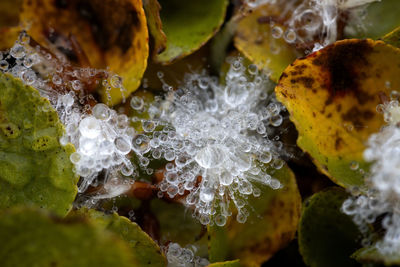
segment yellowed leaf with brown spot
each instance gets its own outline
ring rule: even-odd
[[[149,50],[148,45],[148,35],[147,24],[141,0],[84,0],[54,1],[24,0],[21,16],[21,21],[29,25],[28,34],[40,44],[53,50],[61,52],[73,63],[80,65],[84,64],[77,54],[77,50],[82,50],[89,62],[91,67],[104,69],[109,67],[110,71],[120,75],[123,79],[123,84],[127,91],[121,92],[119,88],[111,88],[111,105],[119,103],[125,97],[138,88],[143,74],[146,67]],[[103,101],[108,102],[104,87],[101,93]]]
[[[368,165],[363,159],[365,144],[371,134],[379,131],[380,127],[384,124],[382,115],[376,112],[376,106],[381,103],[380,94],[389,95],[391,90],[400,90],[400,50],[381,41],[351,39],[337,42],[304,58],[297,60],[284,71],[275,90],[277,98],[286,106],[299,133],[297,143],[302,149],[310,154],[321,171],[326,174],[338,184],[346,187],[363,184],[363,172],[368,170]],[[350,165],[356,166],[358,163],[359,169],[351,168]]]
[[[284,23],[287,18],[281,15],[283,7],[273,4],[267,4],[257,8],[238,22],[236,34],[234,38],[234,44],[236,48],[261,69],[270,73],[270,78],[276,83],[284,69],[299,56],[301,55],[293,45],[287,43],[282,37],[278,38],[272,38],[272,24],[279,27],[284,31],[286,30]],[[283,6],[287,9],[287,4]]]

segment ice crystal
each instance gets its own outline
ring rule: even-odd
[[[194,209],[194,213],[203,224],[208,224],[213,220],[218,225],[224,225],[227,217],[231,215],[230,205],[231,201],[238,210],[237,221],[244,222],[249,214],[245,206],[248,196],[252,195],[257,196],[261,195],[259,186],[268,186],[274,189],[282,188],[282,184],[268,173],[268,168],[280,169],[284,162],[278,157],[282,150],[282,144],[275,135],[276,129],[282,124],[283,118],[281,114],[283,106],[276,101],[271,91],[272,85],[266,76],[258,72],[253,64],[247,70],[240,59],[230,61],[231,66],[223,83],[219,83],[215,77],[199,74],[186,75],[184,84],[176,90],[170,90],[166,97],[152,115],[163,128],[155,131],[148,135],[142,135],[137,143],[156,159],[161,158],[174,163],[167,164],[164,174],[164,179],[159,185],[160,191],[172,198],[186,195],[186,204]],[[139,101],[134,100],[134,106],[140,106]],[[148,120],[143,123],[155,122]]]

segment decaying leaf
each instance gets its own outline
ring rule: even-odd
[[[250,216],[244,224],[240,223],[233,219],[228,222],[226,226],[226,237],[217,229],[212,230],[220,234],[209,235],[209,245],[215,244],[218,240],[212,240],[212,238],[218,238],[222,240],[227,238],[228,242],[222,241],[223,243],[230,244],[224,249],[227,249],[228,258],[235,259],[240,259],[241,266],[259,266],[268,259],[276,252],[288,244],[294,237],[299,219],[300,213],[301,199],[293,173],[287,166],[270,174],[282,182],[283,188],[278,190],[274,190],[266,186],[260,188],[262,192],[260,197],[254,198],[249,198],[248,203]],[[217,228],[218,226],[212,226]]]
[[[154,43],[154,47],[152,52],[152,56],[155,57],[166,49],[167,38],[165,34],[162,29],[162,24],[160,16],[160,11],[161,7],[157,0],[143,0],[143,4],[146,15],[149,31],[153,39]]]
[[[350,196],[343,189],[337,188],[332,188],[318,193],[306,200],[300,221],[298,238],[300,250],[304,261],[307,265],[312,267],[325,266],[329,267],[346,266],[358,266],[357,262],[349,257],[351,254],[360,247],[359,239],[361,235],[356,225],[353,223],[352,218],[341,212],[341,204]]]
[[[110,232],[106,231],[94,225],[89,221],[81,217],[73,217],[63,220],[33,209],[21,208],[12,208],[14,209],[1,211],[0,216],[0,257],[2,266],[127,266],[139,266],[130,252],[129,246]]]
[[[281,7],[273,3],[260,6],[248,15],[241,19],[238,24],[236,31],[236,35],[234,39],[234,43],[236,48],[261,69],[270,74],[270,78],[276,83],[284,69],[300,55],[296,50],[294,46],[287,43],[283,38],[283,32],[286,29],[283,25],[286,17],[281,17]],[[279,38],[274,38],[273,28],[270,24],[274,24],[281,32]]]
[[[176,60],[188,55],[199,49],[203,45],[216,33],[224,21],[226,10],[228,4],[228,0],[194,0],[190,1],[170,0],[159,0],[162,8],[160,13],[164,31],[167,37],[167,46],[166,50],[154,58],[156,62],[164,64],[170,64]]]
[[[121,92],[120,88],[111,87],[111,105],[117,104],[125,97],[138,88],[147,63],[148,53],[148,33],[146,19],[141,0],[95,0],[49,1],[27,0],[23,4],[23,9],[21,15],[21,20],[30,26],[27,31],[39,44],[62,53],[71,62],[77,64],[77,58],[76,49],[82,50],[88,59],[91,66],[95,68],[106,69],[116,73],[123,78],[123,84],[126,90]],[[101,91],[103,102],[107,102],[106,88]]]
[[[392,90],[400,88],[400,50],[380,41],[350,39],[338,42],[308,56],[297,60],[284,71],[275,90],[278,99],[286,106],[299,133],[298,145],[312,156],[318,168],[338,184],[346,187],[363,184],[363,173],[368,170],[368,164],[364,162],[362,154],[365,148],[365,144],[371,134],[377,132],[383,124],[383,116],[376,111],[376,106],[381,102],[380,95],[384,94],[388,96]]]
[[[73,166],[69,159],[69,155],[75,150],[71,143],[63,147],[59,144],[59,138],[63,135],[64,129],[59,120],[57,112],[53,109],[47,99],[40,97],[39,93],[31,87],[23,85],[22,81],[7,74],[0,73],[0,189],[0,207],[4,208],[19,204],[33,204],[50,210],[62,216],[68,213],[72,206],[77,190],[77,178],[73,171]]]
[[[162,254],[158,245],[135,223],[130,221],[128,218],[120,216],[115,213],[108,215],[95,210],[82,209],[73,213],[73,215],[77,214],[90,217],[89,218],[97,225],[106,230],[114,233],[123,240],[126,241],[131,249],[131,252],[138,266],[157,266],[161,267],[166,266],[166,259]]]

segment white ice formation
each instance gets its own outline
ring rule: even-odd
[[[153,159],[164,159],[171,162],[166,165],[163,181],[159,184],[160,195],[167,194],[170,198],[186,195],[186,204],[194,209],[195,216],[204,224],[215,223],[223,226],[231,213],[230,202],[234,205],[238,212],[236,217],[239,222],[245,222],[250,212],[245,208],[248,197],[252,195],[256,197],[260,196],[262,187],[268,186],[274,189],[282,188],[282,184],[271,175],[271,170],[280,169],[284,163],[279,157],[282,152],[282,144],[276,135],[277,128],[282,124],[283,118],[281,114],[283,106],[276,101],[273,95],[273,86],[266,76],[258,72],[254,64],[246,68],[241,59],[232,59],[230,68],[224,82],[220,83],[217,78],[199,74],[186,75],[185,82],[176,90],[169,90],[165,100],[159,102],[154,114],[149,111],[152,117],[156,117],[160,128],[140,137],[140,144],[145,143]]]

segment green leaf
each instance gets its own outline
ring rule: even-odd
[[[228,239],[228,235],[227,228],[225,227],[221,227],[214,224],[215,225],[209,226],[207,227],[208,237],[208,256],[209,260],[211,263],[223,261],[227,259],[229,255],[229,250],[230,244]]]
[[[362,8],[359,10],[360,14],[356,13],[350,21],[348,21],[348,24],[345,28],[345,38],[368,38],[377,39],[386,34],[390,32],[400,25],[400,18],[398,15],[398,11],[400,8],[400,1],[396,0],[380,0],[382,1],[377,1],[370,4],[368,6],[365,10]]]
[[[226,237],[223,230],[216,226],[210,227],[209,240],[210,252],[210,260],[215,259],[221,261],[217,253],[228,254],[225,259],[239,259],[242,266],[259,266],[268,259],[276,252],[287,245],[294,237],[300,216],[301,198],[297,186],[294,175],[286,165],[279,170],[271,169],[269,173],[283,184],[283,188],[278,190],[274,190],[267,186],[258,185],[261,192],[261,197],[252,197],[248,199],[248,207],[250,214],[245,224],[237,222],[233,216],[226,224]],[[218,242],[222,242],[220,248],[213,248]],[[230,251],[223,251],[224,247]]]
[[[167,37],[167,47],[165,51],[155,57],[156,62],[164,64],[169,64],[176,60],[188,55],[199,49],[203,45],[218,31],[224,20],[228,1],[226,0],[193,0],[189,1],[173,0],[159,0],[162,8],[160,13],[163,26],[163,30]]]
[[[76,214],[86,215],[98,225],[104,229],[112,232],[126,241],[131,249],[131,252],[138,266],[167,266],[166,258],[162,254],[158,245],[135,223],[130,221],[128,218],[120,216],[115,213],[108,215],[95,210],[87,210],[84,209],[76,211]]]
[[[19,80],[7,74],[0,73],[0,196],[0,208],[4,208],[19,204],[33,204],[50,210],[61,216],[67,214],[71,208],[77,192],[77,185],[78,178],[73,171],[73,166],[69,159],[69,155],[75,150],[71,143],[63,147],[59,144],[59,138],[63,135],[64,129],[59,120],[57,112],[52,108],[48,100],[40,96],[37,90],[24,84]]]
[[[239,267],[241,266],[239,260],[236,260],[232,261],[218,262],[210,264],[206,267]]]
[[[186,208],[181,204],[177,203],[172,203],[164,201],[159,199],[156,199],[151,202],[151,210],[159,221],[160,225],[161,244],[170,241],[178,243],[182,247],[195,243],[202,238],[203,232],[202,225],[196,219],[192,217],[191,211]]]
[[[139,266],[132,256],[129,246],[110,232],[101,229],[82,217],[73,217],[63,220],[57,217],[50,216],[42,211],[26,208],[19,207],[8,210],[0,212],[0,250],[1,266],[7,267],[16,266],[71,266]]]
[[[347,266],[358,266],[356,261],[349,257],[360,245],[358,241],[361,236],[357,226],[355,225],[350,217],[341,212],[341,204],[350,196],[343,189],[334,187],[316,194],[306,201],[303,210],[300,221],[298,232],[298,237],[300,252],[306,264],[312,267],[324,266],[328,267]]]

